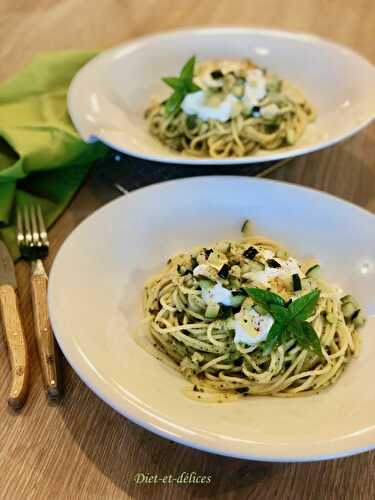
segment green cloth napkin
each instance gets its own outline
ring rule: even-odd
[[[66,100],[68,87],[73,76],[97,52],[84,52],[66,51],[37,55],[28,66],[0,85],[0,232],[15,260],[19,255],[16,242],[15,219],[16,207],[31,202],[37,202],[41,205],[48,227],[52,224],[68,204],[87,174],[93,161],[107,153],[109,149],[101,143],[87,144],[81,140],[68,115]]]

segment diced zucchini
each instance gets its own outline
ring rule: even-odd
[[[195,295],[189,294],[188,299],[189,305],[190,307],[194,312],[201,313],[205,306],[205,302],[202,299],[202,298]]]
[[[198,264],[202,264],[206,262],[206,257],[204,252],[202,251],[197,254],[196,259]]]
[[[293,145],[296,141],[296,135],[294,130],[292,129],[288,129],[286,135],[286,141],[289,145]]]
[[[231,306],[233,307],[237,307],[241,306],[244,301],[245,297],[242,295],[233,295],[231,299]]]
[[[306,272],[306,276],[307,276],[314,279],[318,279],[320,276],[320,266],[317,264],[315,264],[315,265],[309,268]]]
[[[341,300],[342,304],[351,303],[358,306],[359,305],[357,300],[351,295],[348,294],[341,298]]]
[[[267,82],[267,88],[268,92],[280,93],[282,86],[282,81],[275,75],[270,75]]]
[[[287,260],[289,256],[289,255],[287,251],[282,249],[278,249],[276,252],[275,256],[282,259]]]
[[[244,94],[244,85],[240,83],[236,83],[232,89],[232,94],[239,98],[242,98]]]
[[[206,308],[205,313],[205,317],[209,319],[215,319],[218,315],[220,309],[220,305],[216,303],[209,303]]]
[[[241,267],[239,265],[235,265],[231,267],[230,272],[230,277],[236,278],[240,278],[241,276]]]
[[[208,94],[205,99],[204,102],[207,106],[214,107],[219,107],[224,98],[224,94],[220,92],[212,92],[212,90],[211,89],[211,93]]]
[[[220,252],[224,253],[224,254],[229,251],[230,243],[230,241],[221,241],[223,242],[219,242],[216,246],[215,244],[217,250]]]
[[[241,284],[240,280],[239,279],[234,277],[230,277],[229,279],[229,283],[231,288],[234,289],[240,288]]]
[[[199,284],[202,291],[206,291],[213,287],[214,285],[214,283],[209,280],[199,279]]]
[[[253,271],[263,271],[265,269],[265,265],[257,261],[250,261],[249,264],[250,269]]]
[[[348,303],[344,303],[342,307],[342,311],[345,318],[348,319],[352,318],[352,317],[356,310],[357,309],[355,305],[351,302],[346,302]]]
[[[208,264],[213,267],[219,270],[223,267],[223,265],[227,263],[228,261],[227,257],[223,253],[219,252],[215,249],[209,256],[207,260]]]
[[[365,317],[361,310],[359,312],[353,320],[353,324],[358,327],[362,326],[365,322]]]

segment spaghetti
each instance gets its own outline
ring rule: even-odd
[[[194,92],[181,91],[180,98],[177,89],[169,100],[155,103],[146,111],[145,115],[149,132],[171,149],[191,156],[216,158],[239,157],[250,155],[259,150],[273,150],[295,144],[302,136],[308,124],[315,120],[315,111],[302,93],[288,82],[256,66],[249,60],[237,61],[210,61],[197,65],[192,83]],[[171,79],[164,79],[170,81],[178,88],[178,83]]]
[[[186,391],[188,396],[199,400],[216,402],[240,398],[247,395],[291,397],[317,393],[326,386],[335,382],[358,350],[360,340],[357,329],[366,321],[357,302],[351,295],[343,296],[338,288],[327,284],[321,277],[319,265],[311,259],[300,263],[275,241],[257,236],[246,236],[240,241],[224,241],[207,248],[200,247],[191,252],[178,255],[169,260],[166,269],[146,285],[144,307],[150,333],[162,359],[170,363],[192,383]],[[280,332],[280,340],[269,349],[272,332],[269,327],[279,321],[271,317],[264,304],[253,300],[259,293],[277,297],[286,310],[299,299],[306,302],[307,295],[319,297],[303,324],[313,331],[319,345],[318,350],[288,328]]]

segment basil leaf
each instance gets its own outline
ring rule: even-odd
[[[192,81],[189,81],[185,79],[182,79],[182,80],[186,93],[192,93],[201,90],[201,88]]]
[[[182,101],[187,94],[201,90],[193,81],[195,61],[195,56],[192,56],[185,64],[182,69],[179,77],[165,77],[161,80],[174,90],[174,92],[165,103],[165,108],[167,115],[172,114],[179,109]]]
[[[308,340],[307,340],[302,326],[302,322],[297,320],[293,320],[289,322],[288,327],[288,331],[294,336],[297,341],[298,344],[305,349],[309,349],[310,347]]]
[[[268,309],[271,314],[274,318],[276,320],[280,322],[288,323],[289,319],[289,314],[287,308],[277,304],[269,304]]]
[[[173,89],[176,90],[183,90],[184,88],[184,83],[180,78],[176,77],[165,77],[161,80]]]
[[[274,293],[264,290],[257,288],[244,288],[245,292],[254,300],[259,303],[268,310],[268,306],[272,304],[283,306],[285,305],[284,299],[280,296]]]
[[[183,78],[179,79],[182,91],[186,94],[191,93],[196,91],[196,89],[200,90],[201,89],[190,80]]]
[[[290,319],[306,320],[312,315],[314,311],[320,295],[320,290],[316,289],[297,299],[293,301],[289,304],[288,309]]]
[[[293,334],[297,341],[304,349],[308,349],[312,351],[318,355],[318,356],[323,357],[320,341],[314,329],[311,324],[305,321],[293,320],[288,324],[288,331]]]
[[[189,81],[192,81],[194,72],[194,68],[195,64],[196,56],[194,55],[187,61],[181,70],[180,75],[180,79],[185,79]]]
[[[275,321],[270,329],[266,340],[263,347],[263,354],[266,355],[270,353],[277,345],[279,345],[282,333],[286,330],[286,324],[282,323]]]
[[[285,328],[281,335],[280,340],[282,344],[284,344],[289,341],[290,337],[290,332],[289,332],[287,327],[285,327]]]
[[[305,337],[306,338],[311,350],[317,354],[319,356],[323,358],[323,355],[319,338],[312,325],[305,321],[300,322],[300,323],[302,327]]]
[[[175,112],[179,107],[184,97],[183,93],[177,90],[175,90],[175,92],[170,96],[165,105],[165,109],[167,114],[169,115]]]

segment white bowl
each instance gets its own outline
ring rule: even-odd
[[[375,69],[371,64],[350,49],[311,35],[261,29],[239,28],[234,27],[181,30],[149,36],[118,46],[99,55],[78,72],[69,89],[68,108],[75,127],[86,142],[102,141],[115,149],[137,157],[164,162],[191,164],[227,164],[259,162],[283,159],[308,153],[334,144],[347,138],[368,124],[375,117]],[[177,75],[182,65],[192,54],[196,54],[199,60],[210,58],[239,58],[248,56],[258,64],[268,68],[297,85],[317,108],[318,116],[316,122],[309,125],[301,140],[294,146],[273,151],[260,151],[254,155],[240,158],[217,159],[188,157],[169,150],[148,133],[143,116],[152,95],[159,95],[163,98],[170,94],[168,88],[160,80],[162,76]]]
[[[375,447],[375,250],[375,217],[362,209],[323,193],[279,182],[230,176],[226,177],[204,177],[168,182],[141,189],[110,203],[83,222],[66,241],[55,259],[50,278],[49,301],[51,319],[56,337],[68,361],[87,385],[100,397],[119,412],[148,429],[169,439],[211,452],[245,458],[284,461],[316,460],[347,455]],[[170,256],[199,244],[206,245],[221,239],[239,238],[241,222],[248,217],[254,219],[258,232],[282,241],[299,257],[316,256],[320,261],[326,277],[357,297],[371,317],[361,332],[363,346],[358,358],[353,360],[336,384],[318,395],[293,399],[254,397],[226,404],[206,404],[190,400],[182,392],[189,383],[176,372],[163,364],[139,345],[142,287],[147,279],[162,269]]]

